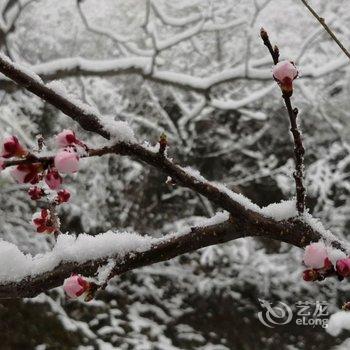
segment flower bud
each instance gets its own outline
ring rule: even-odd
[[[43,189],[36,186],[32,186],[28,191],[28,193],[29,195],[32,200],[37,200],[43,197],[44,195],[45,194]]]
[[[59,174],[57,170],[58,169],[52,168],[47,173],[45,177],[45,181],[49,188],[53,190],[55,190],[59,188],[61,186],[62,182],[62,178]]]
[[[349,277],[350,275],[350,258],[344,258],[346,259],[341,259],[337,261],[336,265],[336,269],[339,275],[343,276],[344,277]]]
[[[60,150],[55,157],[54,162],[55,166],[60,173],[74,173],[78,171],[79,167],[79,158],[77,154],[73,151],[69,150]]]
[[[319,276],[318,272],[316,270],[312,269],[308,269],[308,270],[303,271],[303,278],[304,280],[309,282],[310,281],[314,281],[318,280]]]
[[[314,269],[323,268],[325,265],[326,260],[327,256],[327,250],[325,245],[322,241],[317,243],[312,243],[306,247],[303,260],[306,266]]]
[[[70,193],[69,191],[65,189],[62,189],[57,192],[56,202],[59,204],[64,203],[69,201],[70,197]]]
[[[79,143],[76,137],[74,132],[71,130],[66,129],[59,133],[56,137],[56,142],[58,146],[58,147],[62,148],[75,144]]]
[[[28,152],[19,142],[16,136],[10,136],[6,138],[5,139],[3,143],[3,150],[1,156],[5,158],[17,157],[21,157],[25,156],[29,153]]]
[[[90,284],[85,278],[79,275],[75,274],[72,275],[72,276],[66,279],[65,280],[63,286],[65,292],[70,298],[75,299],[84,294],[84,293],[87,294],[89,290]]]
[[[282,61],[276,64],[273,69],[273,76],[276,81],[277,81],[281,88],[282,92],[288,96],[291,96],[293,92],[293,81],[298,75],[298,71],[293,62],[289,61],[285,60],[287,61]]]
[[[56,231],[56,228],[55,228],[51,219],[51,215],[49,210],[47,209],[41,209],[41,211],[33,215],[33,219],[32,221],[38,233],[52,233]]]

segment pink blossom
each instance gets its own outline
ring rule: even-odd
[[[327,250],[325,245],[322,241],[317,243],[312,243],[306,247],[303,260],[304,260],[305,265],[311,268],[317,269],[325,267],[325,262],[327,262]]]
[[[17,167],[15,167],[10,170],[10,173],[12,177],[17,183],[22,184],[25,182],[24,180],[27,175],[27,172],[22,170]]]
[[[70,145],[78,143],[78,141],[76,137],[74,132],[71,130],[66,129],[59,133],[56,137],[56,142],[59,147],[63,148]]]
[[[47,173],[45,177],[45,181],[49,188],[53,190],[55,190],[59,188],[61,186],[62,182],[62,178],[59,174],[57,170],[58,169],[52,168]]]
[[[65,292],[70,298],[75,299],[82,295],[89,290],[90,285],[89,282],[87,282],[85,278],[79,275],[73,274],[72,276],[66,279],[65,280],[63,286]]]
[[[32,164],[21,164],[13,168],[10,172],[11,175],[16,182],[21,184],[24,183],[29,183],[34,184],[38,183],[40,179],[39,174],[40,171],[42,171],[42,165],[38,163],[34,163]]]
[[[33,215],[33,219],[32,221],[38,233],[52,233],[56,231],[56,228],[55,228],[51,219],[51,215],[49,210],[47,209],[41,209],[41,211]]]
[[[55,166],[60,173],[74,173],[78,171],[79,167],[79,158],[77,154],[73,151],[67,150],[60,150],[55,157],[54,162]]]
[[[274,66],[273,71],[273,76],[280,86],[283,92],[288,94],[290,96],[292,95],[293,89],[293,81],[298,75],[298,71],[293,62],[285,60],[278,63]]]
[[[3,143],[3,148],[1,156],[5,158],[10,158],[15,156],[18,157],[22,157],[28,154],[28,151],[20,144],[18,139],[14,136],[10,136],[6,138],[5,139]]]
[[[350,275],[350,258],[344,258],[346,259],[341,259],[337,261],[336,266],[337,271],[341,276],[345,277],[349,277]]]

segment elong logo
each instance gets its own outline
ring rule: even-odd
[[[309,301],[297,301],[294,306],[298,309],[295,315],[295,324],[301,326],[320,326],[324,328],[328,327],[328,318],[329,316],[327,308],[328,306],[326,301],[317,301],[313,302]],[[258,299],[261,307],[265,310],[258,312],[258,317],[261,323],[267,327],[272,328],[290,323],[293,318],[293,312],[291,307],[285,303],[279,301],[274,307],[271,302],[262,299]]]
[[[258,316],[261,323],[265,325],[266,327],[273,328],[277,325],[284,325],[290,323],[293,317],[293,313],[290,307],[286,304],[282,302],[278,302],[278,306],[272,307],[270,302],[262,299],[258,299],[261,305],[265,310],[264,312],[259,311]]]

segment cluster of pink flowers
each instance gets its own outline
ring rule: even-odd
[[[294,79],[296,79],[298,75],[298,71],[293,62],[285,60],[278,63],[274,66],[273,71],[273,76],[274,78],[280,86],[282,91],[285,95],[290,96],[293,94],[293,83]]]
[[[39,158],[30,152],[21,144],[16,136],[9,136],[4,140],[0,157],[0,170],[4,169],[6,159],[13,158],[18,158],[24,161],[18,165],[12,166],[10,173],[14,180],[19,184],[29,183],[33,185],[27,192],[32,200],[39,200],[51,193],[38,185],[40,183],[45,183],[50,191],[55,191],[55,195],[52,203],[58,205],[67,202],[70,197],[69,191],[61,188],[63,181],[62,174],[67,174],[76,173],[79,169],[79,162],[78,147],[87,149],[86,145],[78,139],[73,131],[69,130],[64,130],[57,135],[55,140],[59,150],[52,160],[41,162]],[[35,214],[32,221],[38,232],[53,233],[56,229],[52,221],[49,209],[42,209]]]
[[[88,150],[87,146],[77,138],[74,132],[70,130],[64,130],[56,136],[55,140],[59,150],[53,158],[41,158],[30,152],[21,144],[16,136],[9,136],[3,141],[2,150],[0,154],[0,172],[7,166],[11,166],[10,173],[16,182],[21,184],[28,183],[34,185],[28,189],[28,193],[31,199],[36,201],[53,194],[50,198],[48,203],[51,207],[59,205],[66,202],[70,199],[70,193],[68,190],[61,188],[63,181],[62,174],[69,174],[76,173],[79,169],[79,161],[78,148]],[[73,275],[64,281],[63,287],[68,297],[74,299],[82,297],[87,301],[91,298],[90,293],[92,284],[83,277],[74,273]],[[32,222],[38,233],[52,233],[57,232],[59,219],[53,215],[50,209],[42,208],[36,213],[33,216]],[[16,161],[6,165],[6,161],[12,158]],[[47,185],[46,189],[39,185]]]
[[[346,277],[350,277],[350,258],[346,257],[345,253],[331,247],[327,247],[323,242],[318,242],[316,243],[312,243],[306,247],[303,260],[308,269],[303,272],[303,277],[305,281],[311,281],[322,280],[327,277],[332,275],[336,275],[341,280]]]

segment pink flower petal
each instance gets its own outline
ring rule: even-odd
[[[78,171],[79,169],[79,160],[78,156],[75,152],[66,150],[62,150],[57,153],[54,160],[55,166],[60,173],[74,173]]]
[[[325,245],[322,241],[317,243],[313,243],[307,246],[305,250],[304,257],[303,259],[306,266],[317,269],[319,268],[323,268],[327,257],[327,250]]]

